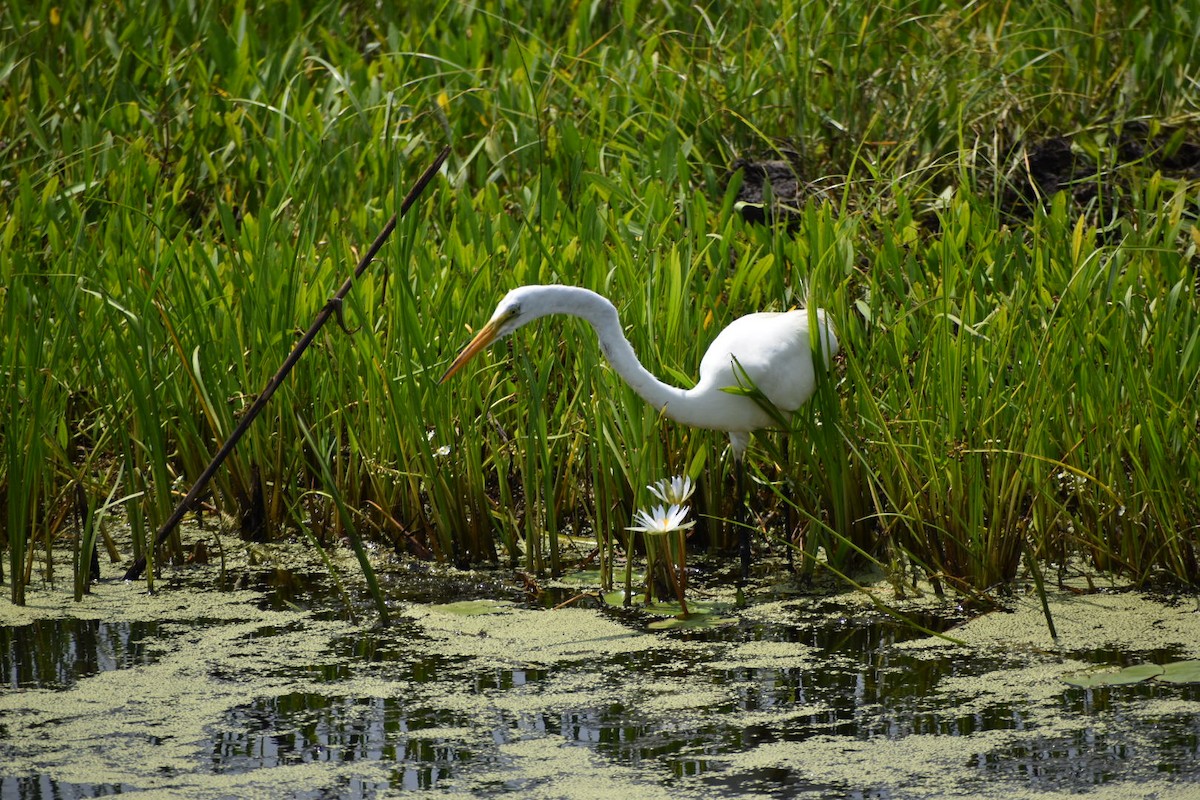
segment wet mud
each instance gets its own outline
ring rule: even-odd
[[[1003,219],[1011,223],[1031,219],[1036,208],[1046,208],[1057,193],[1066,193],[1075,214],[1090,213],[1102,224],[1125,209],[1135,176],[1143,178],[1155,173],[1169,180],[1200,180],[1200,131],[1135,120],[1107,130],[1088,131],[1086,135],[1032,135],[1007,145],[993,166],[977,169],[975,176],[977,189],[996,199]],[[801,208],[810,200],[828,199],[828,185],[844,183],[844,177],[818,179],[807,175],[800,155],[786,149],[767,158],[742,157],[729,164],[724,188],[737,179],[736,205],[745,220],[753,223],[779,222],[788,228],[798,223]]]

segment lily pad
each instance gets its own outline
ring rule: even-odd
[[[737,622],[735,618],[717,616],[718,612],[727,611],[728,604],[694,601],[688,603],[689,614],[685,617],[679,604],[675,602],[659,602],[644,607],[645,612],[665,618],[649,623],[648,628],[652,630],[684,629],[704,629]]]
[[[1163,675],[1164,667],[1156,664],[1138,664],[1115,671],[1109,672],[1086,673],[1063,678],[1068,684],[1083,688],[1089,688],[1112,685],[1124,685],[1138,683]]]
[[[1173,662],[1163,665],[1163,673],[1155,677],[1157,680],[1173,683],[1200,683],[1200,660],[1186,660],[1184,661]]]
[[[601,571],[598,569],[587,569],[565,574],[558,579],[558,583],[566,586],[579,587],[592,587],[600,585],[601,581]]]
[[[602,595],[602,599],[607,605],[615,607],[621,607],[624,605],[625,597],[624,589],[617,589]]]
[[[648,628],[654,630],[685,629],[706,629],[737,622],[736,618],[717,617],[706,613],[693,613],[685,617],[675,616],[655,621],[649,624]]]
[[[511,604],[501,601],[482,599],[478,600],[462,601],[429,606],[430,610],[437,612],[461,616],[475,616],[499,612],[508,608]]]
[[[1087,673],[1065,677],[1064,681],[1071,685],[1083,688],[1091,688],[1100,686],[1133,684],[1152,679],[1173,683],[1200,683],[1200,660],[1185,660],[1161,665],[1153,664],[1139,664],[1115,671]]]

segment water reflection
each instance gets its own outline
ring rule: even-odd
[[[10,689],[37,688],[65,689],[71,687],[78,679],[103,672],[152,662],[154,650],[146,645],[152,644],[159,632],[159,624],[155,622],[130,623],[126,622],[108,623],[95,620],[51,619],[20,626],[0,626],[0,670],[5,686]]]
[[[331,697],[323,694],[299,693],[261,699],[231,711],[219,727],[224,731],[215,738],[210,758],[213,771],[238,773],[299,763],[371,761],[391,764],[389,787],[395,789],[430,789],[454,773],[459,764],[472,760],[476,755],[453,734],[472,722],[468,715],[459,715],[443,710],[414,706],[396,698],[365,698]],[[426,730],[433,731],[428,736],[419,733]]]
[[[0,777],[0,800],[71,800],[109,796],[135,791],[136,787],[125,786],[120,784],[79,784],[56,781],[44,776],[34,777]]]
[[[918,657],[894,644],[922,634],[890,618],[831,618],[798,602],[789,621],[654,635],[697,645],[689,650],[653,649],[553,666],[484,667],[463,656],[440,656],[412,645],[425,636],[415,623],[356,634],[324,643],[319,660],[295,663],[278,676],[305,680],[308,691],[253,698],[231,710],[213,727],[205,768],[222,775],[297,764],[370,762],[382,780],[339,778],[333,793],[356,798],[405,789],[443,788],[466,778],[476,790],[509,767],[506,744],[552,736],[619,765],[654,768],[664,781],[711,788],[713,795],[749,791],[781,797],[810,793],[832,798],[900,796],[902,787],[815,786],[794,770],[774,767],[730,770],[728,756],[777,743],[844,737],[850,742],[898,741],[917,735],[960,737],[986,731],[1026,732],[976,755],[978,781],[1004,779],[1041,791],[1077,791],[1132,776],[1150,779],[1163,774],[1200,779],[1200,718],[1170,701],[1200,701],[1200,686],[1154,682],[1087,689],[1064,687],[1057,699],[1062,725],[1040,734],[1046,709],[1027,697],[998,695],[960,706],[954,693],[938,690],[950,679],[1025,667],[1029,654]],[[0,629],[0,668],[9,689],[64,689],[86,676],[151,662],[172,640],[158,624],[57,620]],[[31,777],[0,778],[0,798],[93,797],[130,790],[129,786],[63,784]],[[795,644],[793,660],[710,660],[756,643]],[[1116,653],[1097,650],[1065,656],[1103,663],[1165,662],[1183,656],[1178,652]],[[349,693],[344,686],[360,678],[384,682],[387,696]],[[304,623],[259,627],[248,639],[269,639],[303,630]],[[697,691],[697,705],[665,702],[675,685]],[[640,624],[625,611],[611,612],[627,626]],[[1147,701],[1161,701],[1161,712],[1145,712]],[[500,779],[494,791],[513,791],[512,783]],[[0,721],[0,759],[7,732]],[[921,620],[929,628],[947,621]]]

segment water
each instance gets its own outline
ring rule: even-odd
[[[151,662],[154,652],[145,645],[156,638],[158,623],[108,623],[97,620],[67,619],[39,620],[23,626],[0,626],[0,674],[7,689],[44,688],[66,689],[74,685],[78,680],[107,671]]]
[[[1200,685],[1154,682],[1087,689],[1034,681],[1035,690],[988,691],[989,676],[1017,675],[1031,665],[1157,663],[1190,657],[1179,645],[1138,651],[1082,648],[1054,654],[1020,649],[906,649],[902,643],[927,637],[900,621],[858,608],[851,615],[817,599],[781,603],[779,617],[706,630],[638,634],[646,619],[619,609],[580,612],[577,618],[598,629],[597,641],[621,643],[620,648],[553,651],[524,639],[479,617],[462,632],[422,607],[398,604],[400,622],[385,631],[338,622],[336,612],[284,611],[269,594],[256,604],[279,619],[199,615],[187,621],[96,621],[65,617],[0,628],[0,669],[7,692],[59,693],[73,710],[10,721],[0,713],[0,762],[38,763],[32,736],[75,736],[88,711],[74,708],[89,682],[159,669],[173,675],[191,668],[170,666],[190,639],[213,651],[196,689],[225,699],[192,727],[183,758],[168,761],[151,776],[131,766],[127,780],[68,780],[71,748],[50,753],[40,775],[0,766],[0,798],[99,797],[155,787],[187,796],[235,794],[218,780],[258,780],[285,767],[313,776],[278,792],[295,797],[371,797],[399,790],[437,790],[445,794],[571,796],[556,780],[572,770],[619,782],[631,796],[657,789],[675,796],[878,798],[931,796],[956,786],[966,795],[1005,796],[1005,787],[1072,793],[1112,783],[1187,785],[1200,777]],[[155,753],[189,737],[169,730],[159,737],[142,722],[118,735]],[[503,613],[537,627],[562,612],[514,609]],[[948,766],[960,774],[930,785],[926,773]],[[944,628],[957,619],[921,618],[923,626]],[[261,656],[276,645],[298,657]],[[984,689],[964,695],[962,688],[983,677]],[[311,596],[285,580],[292,598]],[[120,715],[127,706],[117,703],[105,713]],[[484,647],[499,638],[499,652]]]

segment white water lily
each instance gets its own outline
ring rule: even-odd
[[[654,484],[647,487],[653,495],[668,505],[677,506],[682,506],[693,494],[695,487],[689,476],[676,476],[671,478],[663,478]]]
[[[635,512],[634,519],[635,525],[629,526],[628,530],[642,532],[648,534],[663,534],[678,530],[690,528],[695,525],[694,521],[684,522],[690,510],[687,506],[673,504],[667,507],[659,505],[648,511],[640,509]]]

